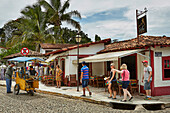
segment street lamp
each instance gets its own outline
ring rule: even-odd
[[[76,41],[78,45],[77,50],[77,91],[79,91],[79,44],[81,40],[81,35],[76,35]]]

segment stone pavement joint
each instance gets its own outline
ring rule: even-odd
[[[87,98],[80,97],[67,95],[65,94],[58,93],[54,92],[45,91],[39,90],[35,90],[39,93],[48,94],[62,97],[72,99],[82,100],[86,102],[97,104],[108,106],[110,107],[110,103],[102,101],[97,101]]]
[[[63,87],[59,89],[54,87],[50,87],[46,86],[40,82],[39,85],[39,89],[36,89],[37,92],[40,93],[48,94],[62,97],[71,99],[75,99],[80,100],[91,103],[103,105],[114,108],[113,105],[113,104],[122,106],[126,105],[131,106],[135,106],[137,110],[140,105],[144,107],[143,105],[152,105],[161,104],[161,109],[169,108],[170,106],[170,97],[163,97],[159,98],[162,99],[162,98],[167,101],[163,102],[165,101],[151,100],[153,101],[146,101],[141,98],[135,97],[134,101],[130,102],[125,102],[127,103],[121,102],[118,99],[120,98],[118,95],[117,98],[119,98],[116,100],[109,99],[107,98],[108,94],[107,92],[104,92],[104,90],[99,88],[95,88],[91,87],[93,93],[92,97],[86,96],[88,97],[80,97],[81,93],[82,93],[81,90],[82,90],[81,87],[79,92],[76,91],[76,87]],[[6,86],[5,81],[0,80],[0,86]],[[13,80],[12,86],[16,85],[15,84],[15,82]],[[68,90],[65,90],[66,89]]]

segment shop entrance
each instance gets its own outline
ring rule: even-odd
[[[136,55],[134,54],[135,55],[126,56],[121,58],[121,64],[125,63],[126,64],[128,69],[130,73],[130,79],[137,79],[137,68]]]

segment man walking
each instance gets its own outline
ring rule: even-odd
[[[144,66],[144,73],[142,79],[142,83],[144,79],[144,89],[146,92],[146,100],[151,100],[151,89],[150,85],[152,80],[152,68],[148,65],[148,61],[145,60],[143,61],[142,62]]]
[[[7,68],[5,75],[6,81],[7,94],[8,93],[12,93],[11,88],[12,80],[13,70],[13,66],[14,66],[16,65],[12,62]]]
[[[89,68],[85,65],[85,61],[83,61],[82,64],[83,67],[81,69],[81,79],[80,80],[82,81],[80,81],[82,84],[83,91],[83,95],[81,96],[85,97],[86,96],[85,93],[85,89],[86,87],[89,92],[90,97],[92,94],[88,86],[89,80]]]

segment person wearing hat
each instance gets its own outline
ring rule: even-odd
[[[149,100],[151,99],[151,89],[150,85],[152,80],[152,68],[148,65],[148,61],[145,60],[143,61],[142,62],[144,66],[144,73],[142,79],[142,83],[144,79],[144,89],[146,92],[146,98],[144,99]]]
[[[8,65],[7,69],[5,73],[6,83],[7,93],[12,93],[11,88],[12,81],[13,69],[14,65],[15,66],[14,62],[11,62],[9,66]]]
[[[89,80],[89,68],[84,64],[86,64],[84,60],[82,63],[83,68],[82,66],[81,71],[81,75],[80,82],[82,83],[83,91],[83,95],[80,95],[84,97],[85,95],[86,97],[85,93],[85,89],[86,87],[89,92],[90,97],[92,94],[88,86]]]

